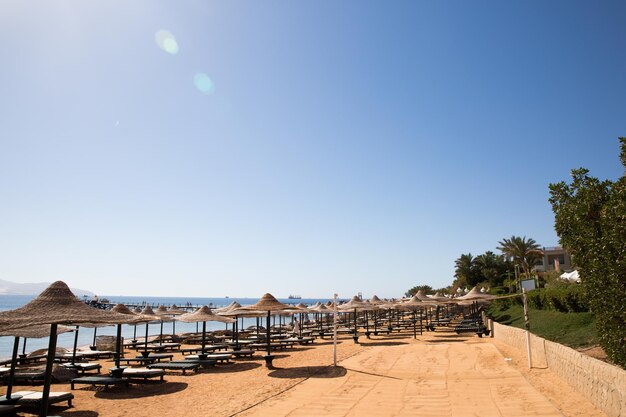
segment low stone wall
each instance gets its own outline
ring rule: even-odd
[[[548,367],[566,381],[587,398],[597,407],[611,417],[626,416],[626,371],[619,368],[583,354],[563,345],[549,341],[531,334],[531,347],[533,366],[540,367]],[[506,326],[495,322],[491,324],[495,338],[525,352],[526,348],[525,330]]]

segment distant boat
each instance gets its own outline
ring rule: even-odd
[[[299,295],[291,295],[291,293],[288,297],[288,299],[301,299],[303,298]]]

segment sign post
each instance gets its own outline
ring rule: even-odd
[[[333,297],[333,363],[336,368],[337,365],[337,294],[335,293]]]
[[[523,304],[524,314],[525,327],[526,331],[526,342],[527,346],[528,364],[529,369],[533,368],[532,367],[532,358],[530,340],[530,331],[529,333],[530,326],[528,312],[528,305],[526,288],[522,287]]]

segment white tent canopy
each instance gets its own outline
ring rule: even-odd
[[[560,275],[560,278],[567,281],[580,283],[581,281],[577,269],[573,271],[568,273],[567,272]]]

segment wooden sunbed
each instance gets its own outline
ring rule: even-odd
[[[77,354],[81,354],[83,357],[88,358],[98,359],[105,358],[109,358],[113,357],[114,353],[113,351],[109,351],[89,350],[86,350],[82,351],[77,351]]]
[[[122,376],[129,379],[142,379],[145,381],[152,378],[160,378],[160,381],[163,382],[165,372],[161,369],[137,368],[126,368],[123,372]]]
[[[72,369],[76,370],[79,374],[83,375],[89,371],[96,370],[99,374],[101,371],[101,367],[102,367],[99,363],[95,362],[79,362],[74,364],[68,363],[61,364],[63,366]]]
[[[72,379],[70,383],[72,391],[74,390],[75,384],[84,384],[91,385],[94,387],[97,385],[102,385],[106,389],[111,385],[115,386],[118,385],[124,385],[128,387],[129,383],[128,379],[106,376],[86,376]]]
[[[43,392],[33,391],[18,391],[11,394],[17,397],[17,396],[21,396],[17,403],[17,404],[21,406],[32,407],[40,406]],[[54,404],[67,401],[69,407],[73,406],[71,403],[74,398],[73,394],[69,392],[57,392],[51,391],[49,394],[48,404]]]
[[[178,362],[171,362],[151,364],[147,366],[150,369],[157,369],[178,371],[182,371],[183,375],[185,375],[186,371],[190,370],[196,372],[200,364],[196,362],[192,361],[182,361]]]
[[[36,382],[43,382],[45,377],[45,370],[34,370],[30,371],[26,370],[25,371],[15,372],[13,379],[14,382],[27,382],[34,386]]]
[[[208,360],[213,360],[211,361],[217,362],[228,363],[232,357],[232,354],[228,353],[215,353],[213,354],[207,354],[205,359]],[[189,361],[193,362],[196,361],[201,360],[199,355],[188,355],[185,359],[185,361]]]

